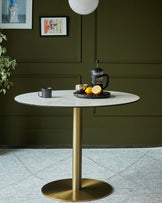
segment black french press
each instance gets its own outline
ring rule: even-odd
[[[100,68],[99,67],[99,60],[97,60],[96,63],[97,63],[97,67],[91,70],[91,79],[92,87],[96,85],[100,85],[102,89],[104,89],[108,86],[109,82],[109,78],[108,74],[103,74],[103,70]],[[104,75],[106,78],[106,84],[103,88],[103,79]]]

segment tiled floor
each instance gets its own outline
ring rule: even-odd
[[[162,148],[134,148],[132,149],[83,149],[83,166],[82,177],[87,178],[91,178],[103,180],[107,182],[113,186],[114,192],[108,197],[92,202],[99,203],[162,203]],[[49,199],[43,196],[41,192],[41,187],[45,184],[54,180],[72,177],[72,149],[14,149],[12,150],[0,150],[0,203],[55,203],[59,201]]]

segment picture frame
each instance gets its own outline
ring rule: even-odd
[[[32,29],[32,8],[33,0],[0,0],[0,29]]]
[[[40,16],[40,36],[43,37],[51,37],[64,36],[68,36],[68,17],[66,16]]]

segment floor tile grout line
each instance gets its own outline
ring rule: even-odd
[[[21,160],[19,157],[17,157],[13,152],[14,155],[17,159],[22,165],[30,174],[32,176],[41,180],[47,180],[38,176],[37,177],[37,173],[38,173],[43,170],[44,170],[49,167],[52,166],[52,165],[65,160],[67,157],[57,162],[47,166],[47,167],[44,168],[39,171],[38,171],[34,173],[29,170]]]
[[[156,161],[160,161],[152,158],[154,157],[149,157],[151,156],[147,153],[151,150],[146,151],[148,152],[143,153],[143,157],[148,157]],[[121,177],[124,178],[124,179],[129,181],[133,183],[134,183],[136,182],[132,180],[123,176],[122,177],[119,173],[120,178]],[[18,202],[19,202],[23,201],[23,196],[20,195],[20,198]],[[111,177],[107,178],[110,179],[116,176],[119,175],[117,174],[112,175]],[[162,195],[162,194],[157,192],[153,194],[161,195]],[[26,180],[28,177],[32,177],[30,176],[26,177],[22,180]],[[88,160],[90,158],[84,155],[84,158],[85,156]],[[16,184],[17,186],[20,181],[17,181]],[[8,155],[11,155],[12,157],[13,152]],[[106,201],[107,203],[108,201],[108,199],[106,199],[104,202]],[[9,186],[14,184],[15,183],[11,183]],[[137,193],[136,193],[137,196],[139,194]],[[149,202],[151,203],[151,199]],[[135,161],[138,162],[138,160]],[[99,165],[99,163],[96,164]],[[27,201],[28,200],[25,201],[26,203]],[[104,166],[103,168],[105,168]],[[111,170],[110,168],[109,170]],[[133,193],[135,194],[135,192]],[[142,192],[141,194],[143,194]],[[69,156],[70,158],[70,155]],[[5,187],[6,189],[6,186]]]
[[[146,154],[146,156],[154,160],[160,162],[158,161],[162,162],[162,160],[154,158],[154,157],[149,154]]]
[[[151,150],[152,149],[148,149],[145,153],[142,154],[148,154]]]
[[[0,188],[0,190],[8,187],[11,185],[18,183],[16,182],[10,184]],[[17,159],[19,163],[21,163],[22,166],[22,163],[18,160],[14,153],[15,152],[10,153]],[[32,174],[28,171],[30,175],[28,175],[25,179],[29,177],[31,177]],[[24,180],[24,179],[25,178],[21,179],[18,181]],[[27,170],[26,167],[25,169]],[[24,166],[23,165],[23,167],[24,167]]]
[[[118,174],[120,174],[126,171],[133,166],[139,161],[142,159],[144,159],[142,158],[146,156],[146,154],[144,154],[140,157],[134,162],[123,170],[119,171]]]
[[[113,177],[118,175],[119,176],[122,178],[125,178],[120,174],[127,170],[134,165],[144,157],[148,155],[147,154],[148,151],[145,153],[134,162],[123,170],[118,172],[115,171],[111,169],[104,166],[100,166],[104,168],[112,171],[115,172],[114,176],[112,176],[106,179],[108,180]],[[95,160],[93,160],[86,156],[88,158],[92,161],[98,165],[99,165],[99,163],[94,161]],[[135,183],[131,180],[128,181],[132,181],[130,182]]]
[[[57,162],[53,163],[42,169],[38,171],[33,173],[33,175],[35,175],[40,172],[47,169],[55,164],[62,162],[72,156],[70,155],[64,158],[65,159],[60,160]]]
[[[102,163],[97,163],[99,162],[95,161],[86,155],[83,156],[85,157],[94,163],[99,167],[110,170],[111,171],[115,173],[117,172],[115,171],[110,168],[106,167],[102,165],[100,164]]]
[[[149,150],[143,154],[139,159],[134,162],[129,166],[123,170],[118,172],[113,176],[106,179],[108,180],[112,178],[113,178],[113,177],[118,175],[118,176],[127,180],[124,176],[121,175],[121,173],[122,173],[130,168],[134,165],[139,161],[142,159],[144,158],[142,157],[147,157],[151,158],[156,161],[160,161],[155,159],[154,159],[147,154],[150,150]],[[128,178],[129,181],[135,184],[136,183]],[[162,195],[162,193],[157,193],[160,194]]]
[[[69,155],[66,157],[65,157],[62,159],[56,162],[49,165],[38,171],[33,173],[34,172],[31,172],[21,160],[17,155],[13,152],[14,155],[17,159],[23,166],[30,174],[32,176],[41,180],[45,180],[45,179],[38,176],[37,177],[37,173],[41,172],[41,171],[46,169],[50,167],[54,164],[60,163],[61,162],[65,160],[70,157],[72,156],[70,155]],[[61,154],[56,154],[59,155]]]
[[[112,176],[108,178],[107,177],[107,181],[108,181],[112,178],[116,176],[118,176],[125,179],[126,178],[122,176],[121,173],[125,171],[129,168],[133,166],[135,163],[136,165],[136,161],[137,162],[145,156],[147,155],[143,154],[140,158],[130,165],[130,166],[123,170],[118,172],[114,171],[112,171],[116,173]],[[130,182],[134,183],[132,180],[128,179]],[[104,168],[109,169],[109,168],[104,167]],[[111,170],[111,169],[110,168],[110,170]]]
[[[20,162],[22,166],[28,171],[30,175],[29,175],[26,177],[25,178],[26,179],[32,176],[41,180],[45,181],[45,179],[39,177],[35,174],[37,173],[41,171],[41,170],[36,172],[36,173],[32,173],[23,163],[19,158],[20,157],[17,157],[14,153],[13,151],[12,153],[19,162],[19,164]],[[24,178],[22,179],[21,179],[17,182],[15,182],[0,188],[0,190],[3,189],[4,189],[14,184],[18,184],[20,181],[24,180]],[[59,161],[59,162],[63,161],[67,158],[71,156],[69,156],[65,158]],[[42,169],[43,171],[46,167],[43,169]],[[49,167],[48,165],[47,169]]]
[[[17,159],[29,173],[33,176],[35,176],[35,175],[43,170],[46,170],[44,169],[48,168],[54,164],[56,164],[63,161],[71,156],[71,155],[68,156],[63,159],[60,160],[47,166],[42,169],[38,171],[33,173],[34,172],[31,172],[21,160],[18,156],[14,154],[14,151],[13,153],[14,155]],[[42,179],[40,178],[36,176],[37,178]],[[44,180],[43,178],[42,180]]]
[[[31,176],[32,174],[32,173],[21,160],[13,151],[13,154],[15,157],[24,168],[28,171]]]
[[[115,174],[106,179],[108,181],[112,178],[118,175],[119,174]],[[121,177],[121,176],[120,175],[120,177]]]
[[[41,180],[45,180],[45,179],[38,177],[36,174],[42,171],[43,170],[44,170],[50,167],[54,164],[60,163],[61,162],[65,160],[70,157],[72,156],[70,155],[68,156],[63,159],[56,162],[52,164],[51,164],[44,168],[34,173],[29,170],[26,166],[17,155],[15,155],[14,151],[13,153],[14,155],[23,166],[30,174],[31,175],[35,177],[40,179]],[[118,172],[117,172],[110,168],[108,168],[102,165],[102,166],[97,162],[85,155],[84,156],[96,164],[100,167],[107,169],[113,172],[117,175],[121,175],[119,174],[123,172],[132,166],[137,162],[139,162],[137,161],[141,159],[140,158],[134,162],[129,166],[123,170]],[[146,154],[147,154],[149,150],[143,154],[142,157]]]
[[[120,174],[124,172],[125,171],[120,171],[117,175],[125,179],[126,179],[123,175]],[[137,162],[139,161],[144,157],[148,157],[146,156],[148,155],[144,154],[143,157],[141,157]],[[126,178],[131,182],[135,184],[135,182],[130,179],[128,178],[130,177]],[[129,168],[133,166],[134,165],[130,166]],[[126,171],[128,168],[125,170]],[[156,161],[157,161],[157,160],[156,159]],[[159,194],[160,194],[160,193],[159,192]]]
[[[10,184],[0,188],[0,190],[2,190],[10,186],[17,184],[21,181],[29,178],[30,177],[32,176],[30,175],[28,175],[28,176],[15,182],[11,183]]]
[[[118,173],[123,172],[132,166],[147,154],[144,154],[146,153],[142,154],[143,155],[138,158],[138,159],[128,166],[123,170],[118,172],[113,170],[113,169],[105,167],[106,166],[102,166],[104,168],[112,171],[116,173],[116,174],[120,174]],[[88,157],[87,156],[86,154],[87,159],[88,158],[95,163],[101,167],[101,165],[101,164],[96,161],[95,161],[92,159]]]
[[[23,163],[19,157],[18,158],[16,154],[15,156],[14,152],[13,154],[23,167],[28,171],[30,175],[36,177],[34,178],[39,178],[41,180],[45,180],[42,178],[38,177],[28,169],[24,163]]]

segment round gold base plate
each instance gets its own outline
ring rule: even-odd
[[[75,202],[90,201],[102,198],[107,196],[112,193],[113,189],[109,184],[103,181],[92,179],[82,179],[81,190],[79,191],[72,191],[72,179],[64,179],[62,180],[55,181],[47,184],[42,188],[42,192],[46,197],[54,199],[60,201],[71,202]]]

